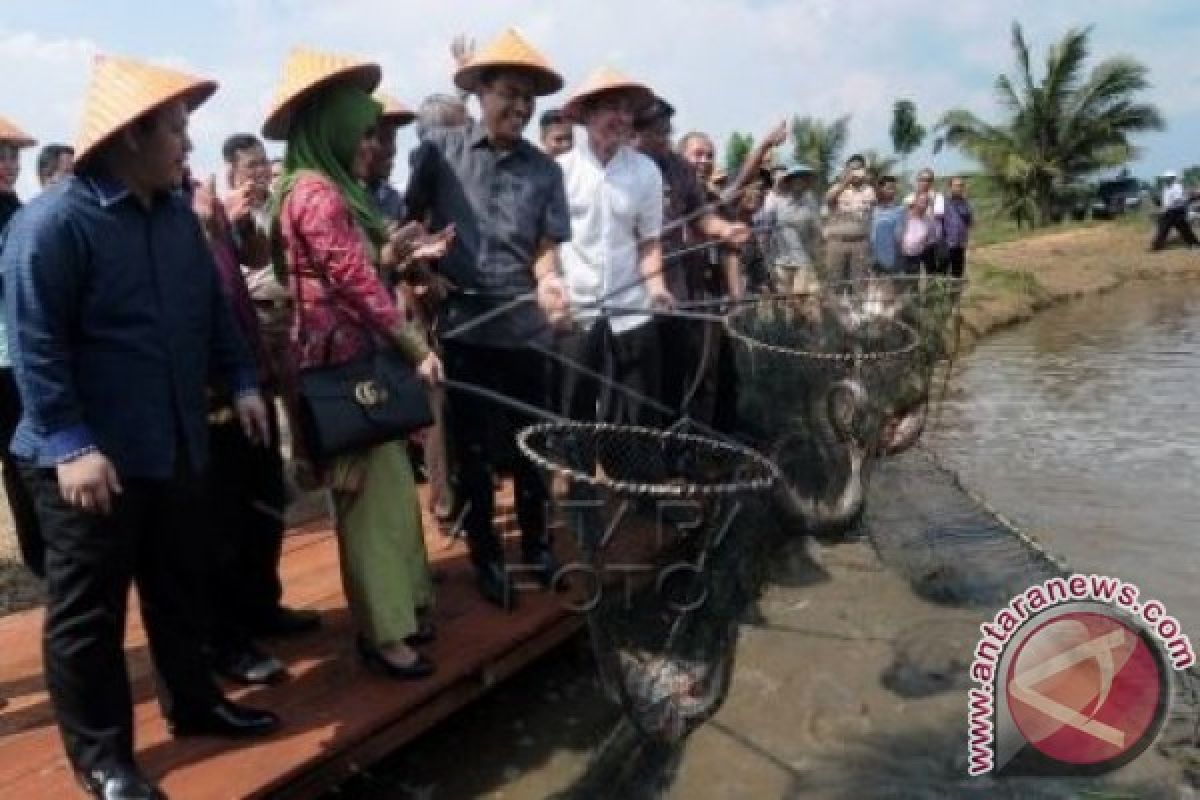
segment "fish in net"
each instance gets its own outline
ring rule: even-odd
[[[743,436],[778,465],[783,476],[777,495],[781,506],[812,533],[832,532],[850,526],[861,513],[872,459],[905,450],[917,441],[927,420],[935,367],[954,351],[953,326],[963,283],[957,279],[901,277],[831,285],[814,292],[763,295],[729,314],[724,325],[733,345],[739,379],[738,421]]]

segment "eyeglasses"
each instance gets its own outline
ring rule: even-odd
[[[504,102],[509,104],[521,101],[532,104],[536,98],[533,89],[515,88],[508,88],[487,90],[487,92]]]
[[[628,96],[616,94],[603,95],[594,99],[591,104],[593,109],[603,111],[624,112],[628,112],[632,113],[635,109],[635,104]]]

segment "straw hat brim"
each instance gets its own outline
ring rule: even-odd
[[[358,64],[326,74],[317,79],[300,86],[294,87],[288,95],[277,99],[275,105],[267,116],[262,128],[262,133],[265,138],[276,140],[286,140],[295,113],[314,93],[332,84],[345,81],[354,84],[368,93],[373,92],[378,86],[382,78],[381,68],[375,64]]]
[[[22,149],[35,146],[37,142],[33,139],[26,136],[0,136],[0,144],[4,144],[9,145],[18,149]]]
[[[639,96],[644,104],[648,105],[654,101],[656,95],[649,87],[635,81],[620,82],[608,84],[574,94],[563,107],[562,111],[564,118],[581,125],[584,121],[582,116],[584,108],[589,100],[604,94],[615,92],[628,92]]]
[[[93,136],[91,141],[83,145],[77,145],[74,159],[75,165],[82,165],[100,149],[131,124],[148,113],[176,101],[182,101],[190,113],[207,101],[217,91],[218,83],[212,80],[198,80],[194,83],[140,107],[129,108],[123,117],[115,118],[105,131]]]
[[[38,142],[27,134],[15,130],[11,132],[0,132],[0,144],[5,144],[14,147],[18,149],[22,149],[34,146]]]
[[[553,94],[563,88],[564,82],[558,72],[523,62],[513,62],[494,60],[476,63],[469,63],[455,72],[454,79],[455,86],[464,91],[477,93],[480,79],[485,72],[492,70],[509,70],[522,73],[532,78],[534,82],[534,91],[537,96],[545,96]]]
[[[415,121],[417,114],[412,111],[397,111],[393,112],[385,112],[380,114],[380,120],[392,123],[401,127],[409,124]]]

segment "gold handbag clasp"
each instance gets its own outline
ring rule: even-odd
[[[361,405],[365,407],[371,407],[379,405],[387,401],[387,389],[377,384],[375,380],[365,380],[356,384],[354,388],[354,396],[356,401]]]

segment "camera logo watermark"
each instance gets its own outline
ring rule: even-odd
[[[988,773],[1059,776],[1104,773],[1118,768],[1140,755],[1158,735],[1165,720],[1171,685],[1170,671],[1187,669],[1195,663],[1193,646],[1176,619],[1156,599],[1139,603],[1139,588],[1112,577],[1076,574],[1035,585],[1019,595],[981,627],[982,637],[976,647],[969,675],[979,685],[969,690],[968,725],[968,773],[973,776]]]

